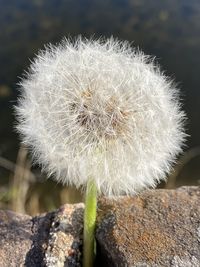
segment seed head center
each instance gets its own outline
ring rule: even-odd
[[[103,100],[100,96],[95,94],[91,89],[86,89],[88,90],[83,91],[81,95],[79,103],[73,103],[71,108],[72,112],[76,115],[76,121],[80,126],[85,128],[86,131],[93,132],[98,138],[113,139],[117,138],[126,134],[128,129],[127,123],[130,116],[130,112],[126,109],[116,96],[112,96],[105,100]]]

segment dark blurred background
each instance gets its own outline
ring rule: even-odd
[[[169,176],[167,184],[160,185],[160,187],[172,188],[184,185],[196,185],[200,183],[200,128],[199,124],[200,114],[200,32],[200,0],[111,0],[28,0],[0,0],[0,115],[1,120],[0,129],[0,208],[7,208],[32,214],[53,209],[63,203],[80,201],[82,197],[75,189],[64,187],[50,180],[46,181],[45,174],[41,174],[40,169],[36,167],[31,167],[31,161],[26,149],[20,145],[17,135],[14,130],[15,119],[13,115],[13,108],[18,94],[17,85],[23,72],[29,65],[35,54],[49,42],[54,43],[61,41],[64,36],[75,36],[79,34],[88,37],[92,35],[109,37],[112,35],[119,38],[128,40],[148,54],[155,55],[163,70],[177,82],[181,91],[183,106],[188,118],[186,130],[189,135],[184,154],[180,156],[174,170]]]

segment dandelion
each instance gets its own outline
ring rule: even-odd
[[[21,85],[22,93],[16,108],[19,124],[17,128],[22,136],[24,143],[32,148],[34,158],[50,176],[53,175],[57,181],[83,188],[87,186],[85,216],[85,229],[86,235],[94,230],[96,211],[96,194],[100,193],[109,196],[132,195],[147,187],[155,187],[157,183],[165,178],[177,156],[181,151],[181,146],[185,138],[183,128],[184,114],[181,110],[177,90],[174,84],[160,71],[151,58],[131,47],[128,42],[123,42],[113,39],[87,40],[79,37],[75,42],[66,39],[57,47],[50,45],[36,57]],[[90,235],[90,243],[89,248],[85,244],[87,251],[93,249]],[[88,267],[91,263],[84,263]]]

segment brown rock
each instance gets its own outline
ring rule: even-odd
[[[200,267],[200,187],[183,187],[177,190],[149,190],[138,196],[132,198],[124,197],[114,200],[103,198],[99,201],[98,216],[98,221],[96,234],[98,251],[97,256],[97,266],[128,267],[185,267]]]
[[[150,190],[145,192],[139,196],[133,198],[123,197],[116,200],[110,200],[103,198],[99,201],[97,230],[96,234],[97,240],[97,258],[96,265],[103,267],[113,267],[117,266],[121,267],[195,267],[200,266],[200,210],[199,206],[200,194],[200,189],[197,187],[185,187],[178,190]],[[35,217],[31,217],[26,215],[20,215],[10,211],[0,211],[0,267],[14,267],[25,266],[32,267],[36,266],[59,267],[79,267],[81,260],[83,220],[83,204],[77,204],[75,205],[66,205],[55,211]]]
[[[80,203],[75,205],[65,205],[59,209],[56,213],[51,226],[47,249],[46,250],[45,257],[46,267],[80,267],[81,257],[82,238],[83,226],[83,218],[84,204]]]
[[[44,249],[47,243],[48,239],[48,234],[51,221],[53,213],[36,217],[33,218],[27,215],[18,214],[10,211],[0,211],[0,267],[12,267],[25,266],[29,267],[34,266],[44,266]]]
[[[24,215],[20,215],[10,211],[0,211],[0,266],[3,267],[22,266],[25,264],[27,251],[31,250],[31,243],[32,245],[31,236],[32,236],[31,229],[31,217]]]
[[[22,266],[31,267],[40,267],[44,266],[49,267],[57,267],[61,266],[70,267],[80,266],[80,260],[82,241],[82,232],[83,204],[76,204],[74,205],[66,205],[62,207],[57,211],[38,216],[33,218],[27,215],[18,214],[10,211],[0,211],[0,267],[18,267]]]

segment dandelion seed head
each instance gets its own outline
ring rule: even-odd
[[[105,40],[88,40],[80,38],[73,42],[66,39],[58,46],[49,46],[44,50],[40,52],[31,65],[30,69],[26,76],[21,82],[21,94],[16,111],[19,122],[17,128],[21,135],[24,143],[32,147],[33,157],[49,175],[53,174],[56,180],[78,187],[84,187],[90,177],[94,178],[99,192],[107,195],[134,194],[147,187],[152,187],[165,178],[181,149],[185,136],[183,131],[184,113],[181,109],[177,90],[173,83],[161,72],[150,57],[146,56],[141,52],[133,48],[126,42],[122,42],[112,38]]]

